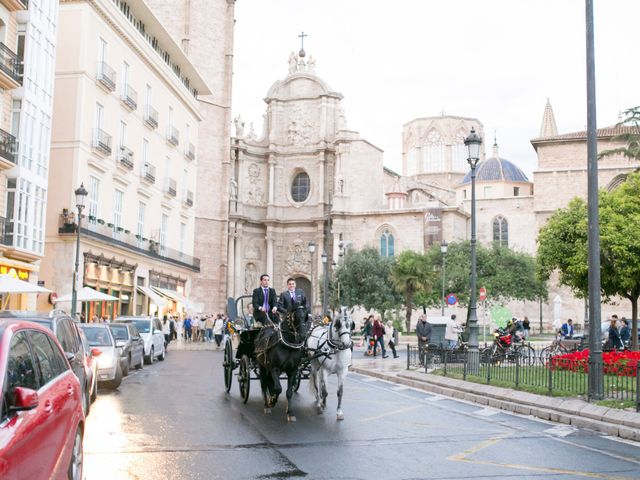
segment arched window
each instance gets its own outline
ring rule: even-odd
[[[296,175],[294,179],[291,187],[291,191],[292,199],[296,202],[301,202],[305,201],[308,197],[310,188],[310,180],[308,174],[305,172],[301,172]]]
[[[440,172],[445,171],[444,156],[444,141],[438,130],[432,129],[427,135],[424,143],[422,152],[423,154],[423,165],[422,172]]]
[[[508,224],[507,219],[501,216],[499,216],[494,219],[493,224],[493,242],[499,242],[500,245],[507,247],[508,245]]]
[[[382,234],[380,238],[380,255],[383,257],[394,257],[394,239],[393,235],[389,229],[385,229]]]

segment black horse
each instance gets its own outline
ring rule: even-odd
[[[298,379],[298,368],[303,357],[303,349],[305,341],[307,324],[307,310],[305,306],[300,305],[286,315],[278,326],[272,325],[263,327],[255,343],[255,350],[256,358],[259,364],[260,380],[264,401],[264,413],[271,413],[271,409],[275,406],[279,395],[282,391],[282,387],[280,383],[280,375],[284,372],[287,376],[287,421],[297,421],[292,409],[292,398]]]

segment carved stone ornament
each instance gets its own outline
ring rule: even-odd
[[[247,260],[252,260],[259,259],[260,257],[260,248],[254,245],[249,245],[244,248],[246,249],[245,250],[244,255]]]
[[[245,268],[244,277],[244,293],[246,294],[251,293],[253,289],[257,287],[259,283],[258,279],[258,275],[256,265],[253,263],[248,263]]]
[[[308,115],[304,113],[300,108],[295,108],[291,114],[287,130],[287,137],[289,144],[296,146],[302,146],[310,144],[314,142],[316,128]]]
[[[248,168],[249,187],[245,194],[245,201],[247,204],[258,205],[264,205],[266,202],[262,176],[261,173],[261,167],[255,163],[251,163]]]
[[[305,246],[305,244],[299,235],[294,241],[292,245],[288,247],[288,255],[285,263],[285,267],[287,274],[302,273],[306,273],[310,272],[311,262],[310,255]]]

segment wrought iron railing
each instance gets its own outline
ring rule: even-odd
[[[133,155],[133,151],[129,148],[120,144],[118,152],[118,163],[129,170],[131,170],[134,168]]]
[[[427,373],[455,377],[467,380],[489,384],[512,385],[516,388],[531,388],[537,390],[546,390],[549,395],[558,393],[567,395],[588,396],[588,366],[586,360],[576,358],[571,354],[548,357],[542,349],[525,348],[514,349],[512,354],[495,354],[490,347],[477,351],[475,360],[465,346],[461,348],[448,348],[434,345],[430,345],[422,350],[413,345],[407,345],[407,368],[424,368]],[[635,402],[636,410],[640,412],[640,377],[637,363],[632,362],[621,362],[619,366],[605,366],[604,383],[605,398]]]
[[[16,53],[14,52],[3,43],[0,42],[0,69],[7,75],[17,82],[22,84],[22,77],[19,70],[19,66],[20,62]]]
[[[112,141],[112,137],[104,131],[96,127],[93,131],[93,142],[92,144],[93,148],[101,152],[106,155],[110,155],[112,151],[111,143]]]
[[[166,178],[165,181],[165,188],[164,190],[166,194],[174,198],[177,194],[177,181],[171,178]]]
[[[188,190],[187,190],[185,195],[184,198],[184,204],[188,207],[192,207],[194,203],[194,196],[192,191]]]
[[[137,107],[137,94],[136,90],[131,87],[130,85],[125,83],[122,87],[121,99],[124,104],[132,110],[135,110]]]
[[[150,105],[146,105],[145,110],[144,120],[147,125],[154,129],[158,127],[158,112]]]
[[[141,173],[141,175],[142,179],[152,184],[154,184],[156,179],[156,171],[155,166],[154,166],[150,164],[146,164],[143,169]]]
[[[106,88],[110,91],[114,91],[116,87],[116,74],[113,68],[112,68],[105,62],[98,62],[97,67],[97,71],[96,80],[100,83]]]
[[[195,150],[195,146],[190,142],[186,145],[185,152],[185,156],[190,160],[194,160],[196,155]]]
[[[168,142],[176,147],[179,143],[179,133],[178,129],[172,126],[168,126],[167,128],[167,132],[166,137]]]
[[[1,157],[15,164],[17,159],[18,147],[18,143],[16,137],[5,131],[0,128],[0,157]]]

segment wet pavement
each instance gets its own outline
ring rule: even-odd
[[[640,478],[640,444],[602,436],[590,431],[516,415],[357,374],[350,374],[345,385],[344,422],[336,421],[335,377],[331,377],[327,410],[323,416],[317,414],[305,381],[294,399],[298,422],[287,423],[285,413],[285,399],[281,399],[271,415],[264,415],[258,380],[252,381],[249,402],[243,405],[235,376],[230,394],[225,393],[222,372],[222,351],[211,350],[210,346],[189,345],[187,350],[171,349],[166,360],[132,373],[116,392],[101,391],[88,418],[85,439],[85,475],[87,479],[239,479],[299,478],[320,479],[423,479],[624,478]],[[354,364],[382,365],[389,370],[404,370],[406,359],[367,359],[359,351],[354,354]]]

